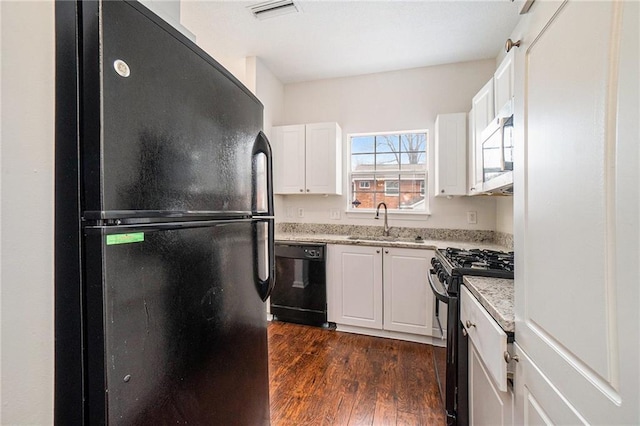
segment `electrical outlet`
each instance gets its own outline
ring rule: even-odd
[[[297,215],[299,218],[303,218],[304,216],[304,208],[299,207],[297,210]]]
[[[330,219],[335,220],[339,220],[340,218],[340,210],[338,209],[330,209]]]
[[[468,211],[467,214],[467,218],[468,224],[477,224],[477,212],[473,211]]]

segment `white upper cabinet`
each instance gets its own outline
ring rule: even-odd
[[[331,194],[340,195],[342,191],[342,132],[338,124],[331,122],[273,127],[273,152],[274,194]]]
[[[471,126],[469,145],[469,182],[467,194],[472,195],[480,194],[482,191],[483,180],[482,161],[482,147],[481,134],[493,118],[495,113],[494,100],[494,80],[490,79],[472,99],[472,109],[470,113],[470,128]]]
[[[293,125],[287,126],[273,127],[273,157],[274,193],[279,194],[297,194],[305,192],[306,154],[305,131],[305,125]]]
[[[569,0],[564,2],[535,2],[526,17],[527,28],[519,35],[522,43],[515,55],[516,77],[514,124],[516,147],[514,174],[514,218],[516,342],[530,362],[518,367],[516,374],[516,407],[520,424],[535,424],[542,418],[546,424],[640,424],[640,343],[638,302],[640,298],[639,237],[640,233],[639,108],[640,3],[635,1],[589,2]]]
[[[513,47],[507,54],[494,74],[493,84],[494,92],[494,106],[493,117],[498,116],[499,112],[508,104],[510,104],[514,94],[514,54],[517,47]]]
[[[455,113],[453,114],[442,114],[437,116],[435,123],[435,180],[436,196],[466,195],[467,179],[467,166],[466,162],[467,142],[467,113]]]

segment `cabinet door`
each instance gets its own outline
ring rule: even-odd
[[[330,245],[329,252],[328,265],[331,296],[328,302],[330,320],[340,324],[382,329],[382,256],[381,249],[376,247],[345,245]]]
[[[436,196],[466,195],[467,173],[467,113],[455,113],[453,114],[445,114],[437,116],[435,124],[435,153],[436,161],[435,180]]]
[[[513,410],[514,398],[512,389],[508,388],[506,392],[500,391],[493,381],[486,368],[473,343],[470,342],[468,352],[469,413],[469,421],[470,425],[490,425],[494,426],[513,425]]]
[[[305,192],[317,194],[335,194],[340,195],[342,191],[341,133],[340,127],[335,123],[306,124],[306,185]]]
[[[535,2],[529,14],[530,28],[521,38],[523,43],[516,53],[516,87],[514,125],[517,147],[514,182],[514,209],[516,341],[535,366],[562,398],[538,399],[539,413],[546,413],[553,423],[565,423],[562,417],[551,414],[564,412],[562,406],[567,404],[582,424],[640,424],[640,375],[639,332],[640,269],[639,232],[640,176],[638,170],[639,65],[640,39],[638,28],[640,3],[636,2],[586,2],[569,0],[565,2]]]
[[[497,116],[499,111],[507,104],[511,101],[514,93],[514,56],[516,48],[512,48],[512,50],[507,54],[494,74],[494,116]]]
[[[384,330],[396,331],[424,335],[432,335],[432,321],[434,302],[434,297],[427,280],[427,275],[434,252],[430,250],[424,250],[389,248],[384,248],[383,264],[384,288]]]
[[[471,138],[469,148],[469,195],[476,195],[482,192],[483,177],[482,168],[482,148],[481,133],[494,117],[494,101],[493,78],[475,95],[472,101],[471,120],[472,125]]]
[[[292,125],[290,126],[279,126],[273,128],[273,149],[274,153],[273,158],[274,190],[274,194],[300,194],[305,192],[305,125]]]

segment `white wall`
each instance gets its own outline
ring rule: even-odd
[[[231,56],[222,54],[215,39],[210,37],[204,37],[208,32],[206,27],[202,26],[202,20],[199,19],[200,8],[196,1],[179,1],[180,9],[180,24],[194,35],[194,40],[198,46],[204,50],[251,90],[255,90],[250,80],[255,76],[251,75],[247,76],[247,68],[252,69],[252,64],[247,62],[248,57],[242,56]],[[163,3],[163,0],[144,0],[150,2]],[[212,22],[211,25],[216,25]],[[177,0],[170,0],[174,2]]]
[[[507,197],[496,197],[496,231],[513,235],[513,199],[512,195]]]
[[[180,0],[138,0],[144,5],[164,20],[169,23],[175,28],[192,41],[196,41],[195,35],[181,23],[181,4]]]
[[[285,103],[283,124],[296,124],[329,121],[337,121],[343,129],[344,159],[347,151],[347,137],[348,133],[425,129],[429,129],[429,170],[434,171],[434,124],[437,113],[469,112],[471,105],[471,99],[493,74],[495,70],[495,59],[478,61],[342,78],[291,84],[285,86]],[[391,226],[411,226],[420,227],[494,230],[496,225],[495,199],[487,197],[458,197],[450,200],[430,197],[431,216],[415,221],[398,216],[391,219]],[[280,222],[301,222],[375,225],[380,224],[368,216],[348,217],[343,213],[347,205],[348,193],[345,189],[344,196],[291,196],[277,197],[276,214]],[[478,224],[474,225],[467,224],[466,211],[477,211]],[[343,212],[339,221],[329,219],[329,209],[339,209]],[[304,218],[300,219],[295,215],[288,217],[287,213],[296,212],[299,207],[304,208]],[[429,193],[434,193],[433,178],[429,178]],[[347,172],[345,160],[344,177]]]
[[[260,99],[264,106],[264,132],[269,138],[271,135],[271,129],[274,124],[279,124],[282,120],[284,109],[284,86],[277,78],[263,63],[258,57],[256,63],[256,96]]]
[[[1,390],[0,425],[44,425],[53,423],[53,364],[54,354],[53,275],[54,87],[54,2],[1,2],[0,4],[1,63],[0,82],[0,132],[1,166],[0,242],[2,249],[0,260],[0,384]]]

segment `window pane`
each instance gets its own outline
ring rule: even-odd
[[[426,156],[424,152],[410,152],[408,153],[401,153],[401,170],[406,171],[426,171]]]
[[[376,154],[376,170],[382,171],[389,170],[399,170],[398,159],[398,154]]]
[[[375,136],[358,136],[351,138],[351,150],[352,154],[365,153],[374,153],[374,146]]]
[[[353,154],[352,157],[351,171],[372,171],[375,169],[374,164],[374,158],[375,158],[374,154]]]
[[[399,135],[377,135],[376,138],[376,152],[380,153],[391,152],[400,152],[399,143]]]
[[[375,203],[376,193],[372,191],[359,191],[356,186],[356,190],[353,195],[352,202],[352,207],[359,209],[374,209],[376,205]]]
[[[423,175],[402,175],[400,183],[400,209],[407,210],[424,210],[425,206],[424,204],[425,194],[424,187],[425,189],[425,179]]]
[[[401,150],[404,152],[419,151],[426,152],[426,135],[423,133],[417,133],[413,134],[401,134]]]

